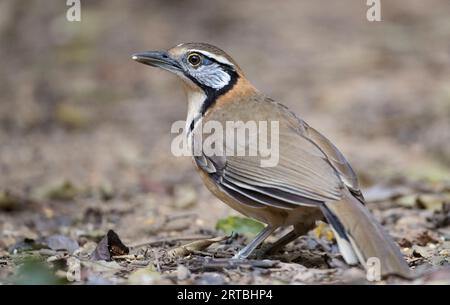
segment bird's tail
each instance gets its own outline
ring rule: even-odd
[[[398,246],[382,227],[366,207],[348,191],[341,200],[324,204],[322,208],[324,215],[335,233],[339,248],[345,260],[349,264],[355,264],[359,262],[368,270],[368,264],[379,262],[380,271],[380,275],[384,276],[393,274],[407,278],[411,277],[411,272],[407,264],[402,255]]]

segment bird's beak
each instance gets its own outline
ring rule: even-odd
[[[169,54],[165,51],[145,51],[147,52],[136,53],[132,55],[132,59],[138,62],[155,67],[158,67],[171,72],[177,72],[182,70],[181,65],[175,59],[171,58]]]

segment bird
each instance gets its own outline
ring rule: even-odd
[[[200,146],[200,153],[193,154],[193,162],[204,184],[218,198],[230,207],[244,215],[264,223],[265,227],[257,236],[235,255],[234,259],[247,259],[276,229],[289,227],[293,229],[273,243],[266,253],[273,253],[313,229],[318,220],[327,221],[334,234],[339,250],[346,263],[350,265],[360,264],[368,270],[368,264],[373,257],[377,260],[381,276],[395,275],[409,278],[410,270],[399,247],[368,209],[354,170],[344,156],[333,143],[282,104],[270,98],[253,86],[234,59],[219,47],[206,43],[189,42],[164,50],[139,52],[132,55],[134,61],[171,72],[180,78],[188,99],[185,136],[192,150],[196,138],[206,133],[201,127],[212,122],[278,122],[277,164],[272,166],[262,166],[262,154],[250,155],[234,154],[216,155],[206,154]],[[229,143],[218,143],[228,149]]]

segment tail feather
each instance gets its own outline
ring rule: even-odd
[[[368,259],[374,257],[380,260],[381,274],[383,276],[393,274],[405,277],[411,277],[411,272],[402,255],[398,246],[388,234],[384,230],[368,209],[349,192],[346,193],[342,200],[335,202],[325,203],[322,209],[325,216],[335,233],[339,248],[343,256],[347,263],[352,264],[359,262],[366,268]]]

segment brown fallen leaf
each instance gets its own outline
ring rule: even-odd
[[[409,239],[402,237],[404,238],[402,238],[397,242],[400,246],[404,248],[408,248],[412,247],[413,244],[412,243]]]
[[[214,243],[220,242],[228,239],[230,237],[228,236],[223,236],[214,238],[195,241],[175,248],[168,251],[168,256],[173,257],[182,257],[194,253],[192,252],[201,251],[207,248]]]
[[[98,260],[111,261],[114,256],[121,256],[129,254],[129,248],[123,244],[118,235],[113,231],[109,230],[107,234],[98,244],[91,256],[91,260]]]
[[[434,234],[427,230],[425,230],[416,235],[413,241],[413,243],[414,243],[420,246],[425,246],[429,243],[430,243],[434,244],[439,242],[438,238],[431,235],[436,235]]]

